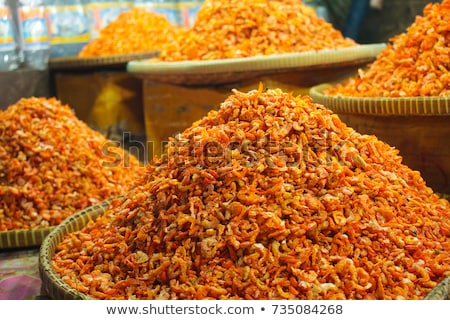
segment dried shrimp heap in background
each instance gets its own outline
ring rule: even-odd
[[[71,109],[56,99],[34,98],[24,98],[0,113],[0,231],[43,228],[57,225],[70,215],[91,205],[111,197],[123,194],[145,170],[136,158],[126,152],[97,132],[91,129],[83,122],[76,117]]]
[[[81,230],[67,235],[59,244],[52,261],[54,269],[69,285],[92,297],[104,299],[421,299],[440,281],[450,274],[450,207],[447,201],[438,197],[426,184],[419,174],[403,164],[398,150],[372,136],[360,134],[340,121],[337,115],[320,105],[313,103],[310,97],[295,97],[278,89],[265,91],[261,89],[243,93],[236,90],[215,110],[169,141],[165,155],[148,164],[146,177],[132,189],[123,200],[115,199],[104,215]]]
[[[415,22],[403,33],[392,38],[385,49],[381,51],[374,62],[365,70],[360,70],[358,76],[347,80],[343,83],[330,88],[325,93],[332,95],[363,97],[404,97],[427,96],[450,96],[450,0],[445,0],[440,4],[427,4],[423,10],[424,16],[417,16]]]
[[[122,13],[113,21],[100,31],[99,36],[84,46],[77,56],[82,57],[99,57],[111,55],[129,54],[136,53],[156,51],[160,50],[165,43],[174,41],[174,37],[181,28],[171,24],[164,15],[156,14],[143,8],[133,8]]]
[[[346,38],[328,22],[318,16],[314,9],[298,0],[206,0],[200,9],[193,27],[181,34],[173,44],[168,44],[160,55],[160,60],[165,61],[200,60],[208,60],[246,57],[337,48],[351,47],[357,45],[352,39]]]

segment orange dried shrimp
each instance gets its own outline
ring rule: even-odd
[[[450,0],[445,0],[440,4],[429,4],[424,7],[423,16],[417,16],[414,23],[403,33],[392,38],[385,49],[381,51],[374,62],[368,66],[367,70],[359,70],[358,76],[351,78],[344,82],[328,89],[325,93],[329,95],[364,97],[404,97],[427,96],[450,96]]]
[[[351,39],[345,37],[329,23],[317,15],[314,9],[297,0],[220,0],[206,0],[200,9],[193,27],[178,36],[175,42],[167,45],[160,55],[160,60],[165,61],[198,60],[207,60],[246,57],[327,49],[349,47],[358,45]]]
[[[176,34],[181,28],[171,24],[164,15],[157,14],[149,11],[143,8],[133,8],[123,12],[112,22],[100,31],[99,37],[91,41],[82,48],[78,55],[80,57],[99,57],[111,55],[129,54],[136,53],[156,51],[160,50],[165,43],[173,41]]]
[[[110,197],[124,194],[144,170],[136,158],[117,146],[116,142],[110,141],[78,119],[70,108],[54,98],[24,98],[0,113],[0,231],[41,228],[58,225],[64,219],[76,212]]]
[[[71,286],[92,297],[101,299],[421,299],[440,281],[450,274],[450,204],[428,188],[419,173],[403,165],[397,150],[374,137],[357,133],[340,121],[337,115],[306,97],[295,97],[278,89],[265,91],[261,89],[244,93],[235,91],[215,110],[169,141],[166,153],[147,166],[147,174],[122,200],[116,199],[106,213],[80,231],[68,234],[58,246],[52,262],[55,271]]]

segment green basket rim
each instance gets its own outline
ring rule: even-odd
[[[327,95],[323,93],[326,89],[331,87],[332,84],[325,83],[311,87],[309,94],[315,102],[321,104],[337,113],[346,114],[360,114],[382,116],[450,116],[450,97],[426,97],[422,96],[416,97],[401,97],[397,98],[383,97],[355,97],[333,96]]]

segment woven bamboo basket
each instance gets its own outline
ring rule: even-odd
[[[91,299],[90,297],[76,290],[63,281],[59,275],[54,270],[51,263],[53,257],[56,251],[56,248],[66,234],[80,230],[87,225],[89,221],[94,220],[105,212],[110,204],[110,200],[106,200],[102,202],[87,208],[73,215],[66,219],[59,225],[52,230],[42,243],[39,254],[39,271],[42,282],[41,292],[52,299],[63,300],[70,300]]]
[[[295,73],[302,76],[302,82],[316,84],[321,82],[314,81],[326,74],[328,79],[334,80],[347,76],[359,68],[373,61],[378,54],[385,48],[386,43],[376,43],[347,48],[331,49],[293,53],[237,58],[210,60],[163,62],[149,60],[131,61],[127,64],[127,71],[140,78],[154,82],[190,86],[208,86],[235,83],[263,76],[285,75]]]
[[[428,293],[424,299],[425,300],[450,300],[450,277],[447,277]]]
[[[445,140],[450,134],[450,97],[424,97],[402,98],[364,98],[333,96],[328,96],[322,92],[332,84],[321,84],[311,88],[310,95],[315,101],[330,109],[338,115],[342,121],[362,134],[371,134],[399,150],[405,164],[411,168],[420,172],[427,185],[432,188],[435,192],[446,195],[450,194],[450,146]]]
[[[71,287],[65,282],[61,278],[54,270],[51,262],[56,250],[57,246],[65,235],[69,233],[81,230],[89,221],[94,220],[105,212],[112,203],[108,200],[88,208],[75,214],[64,221],[51,232],[45,239],[40,249],[39,262],[39,270],[42,281],[42,294],[47,296],[52,299],[61,300],[91,300],[94,299],[82,293]],[[438,284],[435,288],[430,291],[424,299],[427,300],[446,300],[450,299],[450,276]]]
[[[36,247],[40,246],[44,239],[55,227],[49,227],[47,228],[36,229],[24,230],[13,230],[0,232],[0,249],[16,249],[21,248]]]
[[[148,52],[112,55],[100,57],[85,57],[71,56],[51,58],[48,63],[49,69],[57,71],[66,70],[99,69],[97,68],[105,69],[118,68],[125,69],[127,63],[130,61],[153,58],[159,56],[159,51],[152,51]]]

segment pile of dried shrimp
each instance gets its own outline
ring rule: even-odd
[[[67,234],[59,244],[52,260],[54,269],[66,283],[80,292],[99,299],[421,299],[440,281],[450,274],[450,204],[434,193],[417,172],[404,165],[398,151],[375,137],[360,134],[340,121],[337,115],[305,96],[295,97],[278,89],[265,91],[261,88],[245,93],[235,90],[220,106],[170,141],[165,154],[147,166],[147,174],[124,198],[114,200],[105,214],[79,231]]]

